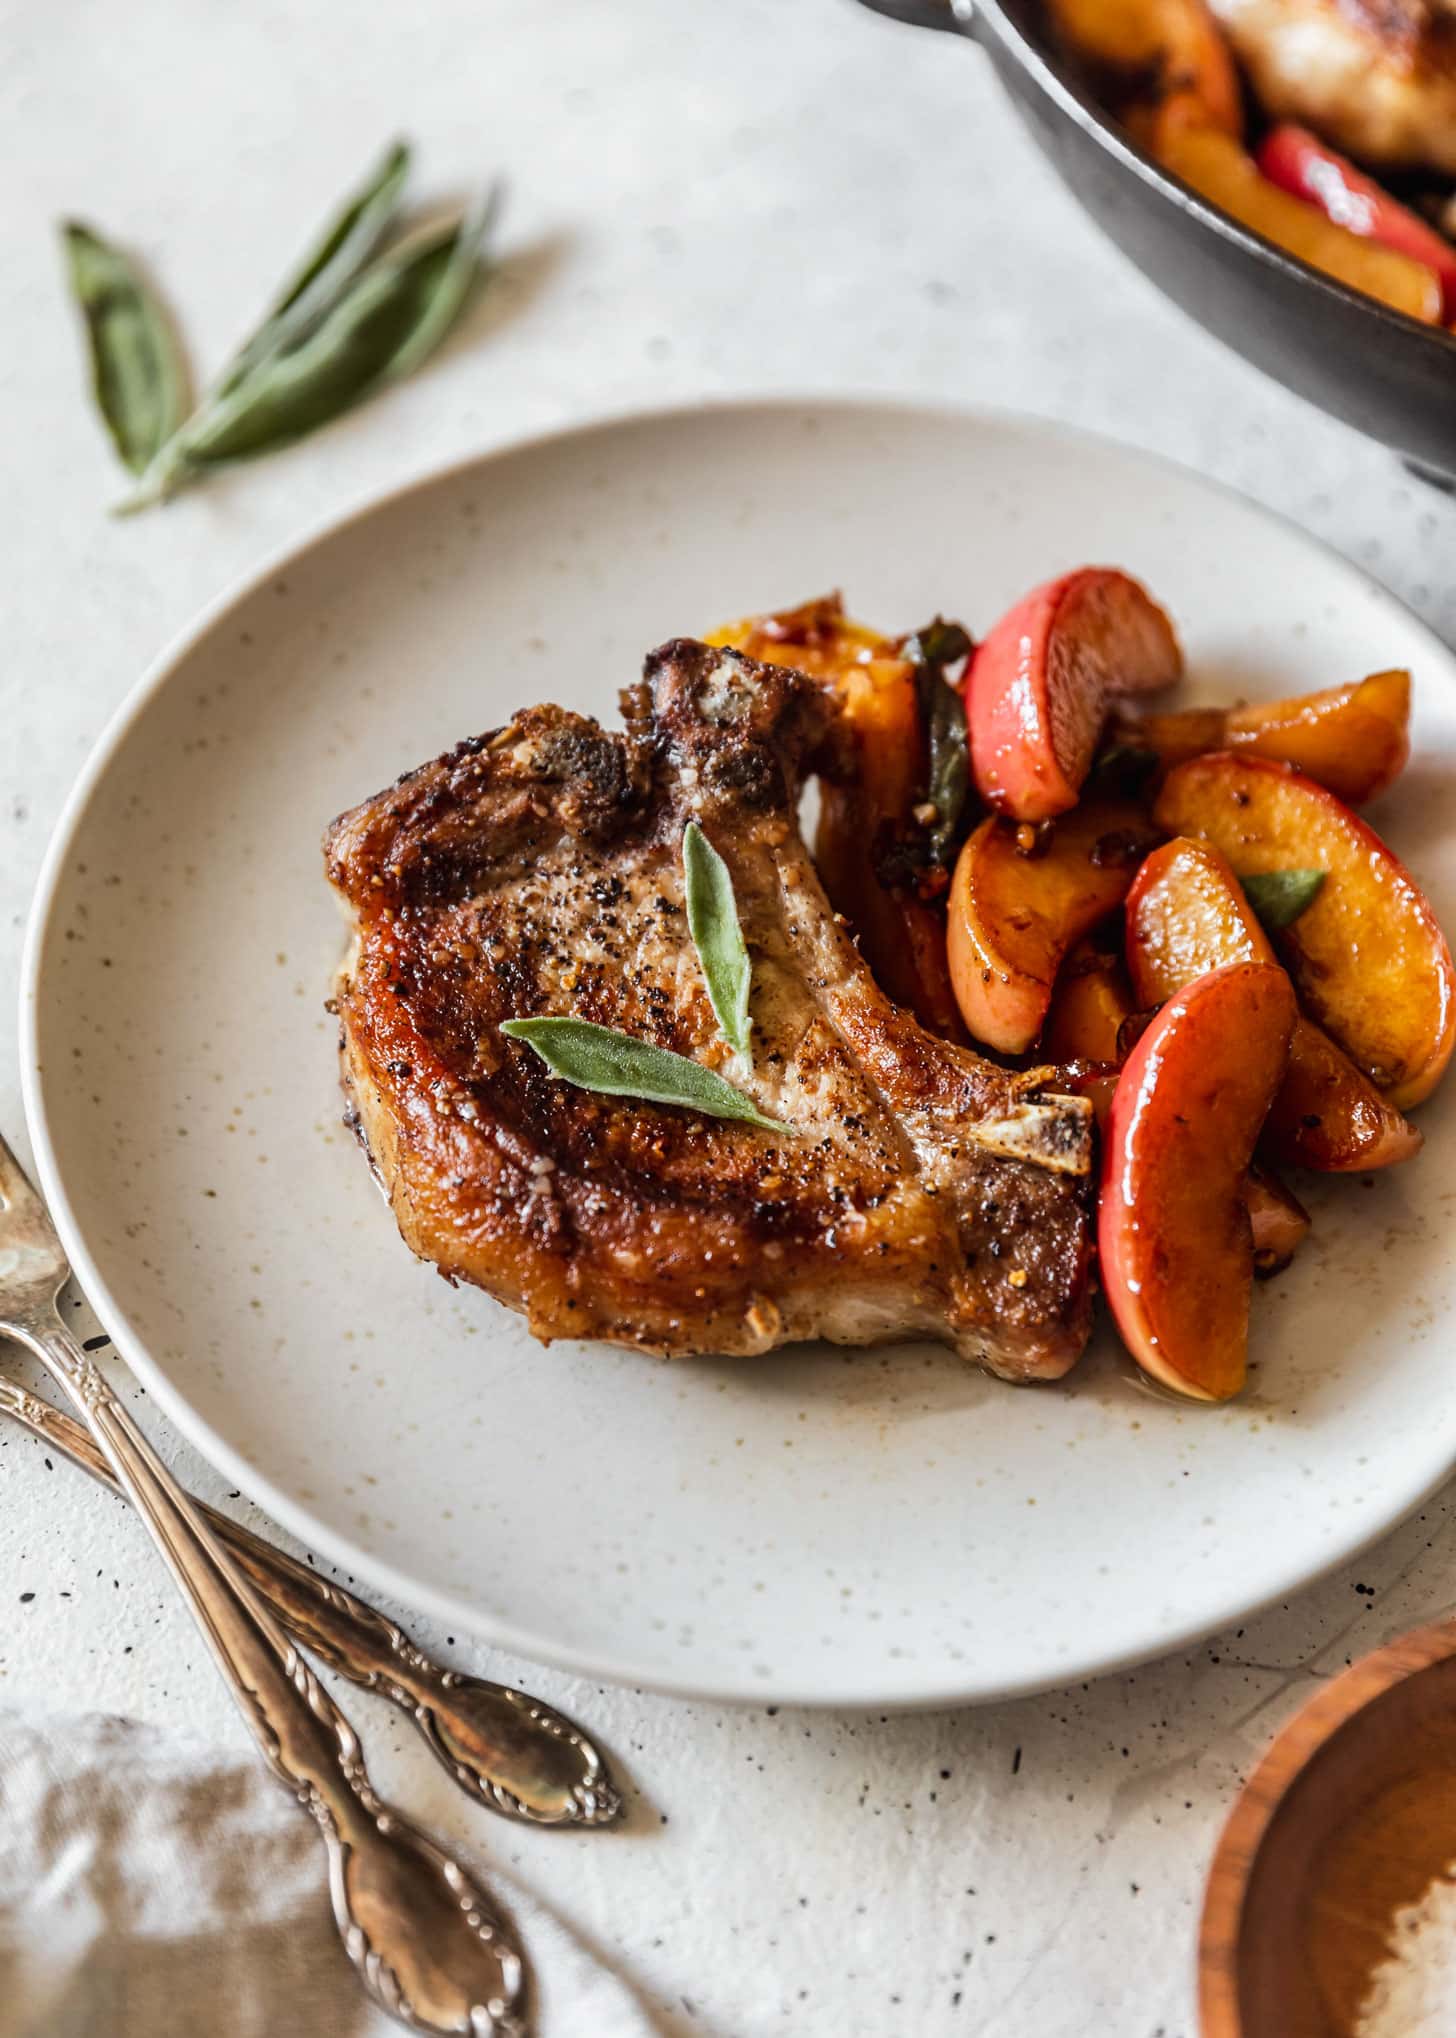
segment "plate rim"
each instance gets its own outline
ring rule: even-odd
[[[237,576],[171,637],[107,717],[62,805],[45,851],[26,922],[19,983],[19,1046],[22,1102],[42,1191],[79,1286],[127,1365],[178,1432],[210,1465],[299,1541],[378,1593],[515,1656],[570,1674],[700,1702],[754,1706],[769,1703],[819,1710],[912,1712],[1005,1702],[1120,1673],[1175,1653],[1322,1581],[1393,1532],[1446,1484],[1456,1466],[1456,1453],[1417,1491],[1378,1511],[1358,1536],[1315,1566],[1297,1562],[1211,1621],[1204,1615],[1167,1629],[1147,1643],[989,1683],[948,1662],[916,1693],[887,1696],[858,1678],[805,1690],[777,1680],[705,1682],[601,1651],[568,1647],[419,1580],[322,1524],[202,1418],[131,1330],[88,1246],[70,1201],[51,1137],[38,1028],[43,956],[62,875],[91,800],[128,734],[213,628],[283,571],[375,515],[498,461],[627,427],[676,424],[727,412],[874,414],[1020,433],[1132,459],[1222,496],[1255,520],[1280,528],[1320,551],[1427,643],[1433,661],[1456,682],[1456,651],[1373,574],[1292,518],[1216,477],[1158,451],[1052,416],[1008,407],[867,390],[715,394],[659,407],[629,403],[477,448],[385,489],[367,493],[270,549],[259,564]]]

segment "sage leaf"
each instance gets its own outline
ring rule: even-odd
[[[732,882],[727,864],[696,823],[690,821],[685,829],[682,848],[688,925],[713,1009],[724,1038],[737,1054],[751,1062],[749,1004],[751,964],[741,930]]]
[[[1090,774],[1104,789],[1134,799],[1141,795],[1162,762],[1156,752],[1130,741],[1113,740],[1096,756]]]
[[[361,273],[310,336],[289,352],[264,356],[231,391],[206,401],[162,450],[123,509],[132,511],[160,501],[213,467],[269,453],[337,419],[382,386],[413,371],[440,342],[459,313],[479,269],[481,246],[494,214],[493,195],[487,194],[465,217],[384,255]]]
[[[932,861],[947,866],[957,842],[969,799],[971,781],[967,721],[961,691],[947,679],[945,668],[967,657],[974,646],[963,626],[937,617],[931,624],[906,640],[902,655],[914,664],[918,703],[927,743],[928,761],[926,800],[936,808],[936,819],[929,832],[927,844]]]
[[[69,284],[86,323],[95,401],[120,457],[131,472],[143,473],[186,414],[190,398],[186,366],[171,323],[143,277],[125,255],[81,223],[70,220],[62,228]]]
[[[1326,875],[1323,870],[1310,868],[1289,868],[1241,878],[1242,887],[1257,916],[1268,930],[1277,931],[1287,928],[1312,904],[1322,888]]]
[[[214,394],[220,396],[235,388],[261,359],[294,348],[319,324],[377,249],[396,218],[411,160],[411,150],[405,141],[396,141],[326,226],[261,321],[222,372]]]
[[[967,657],[974,647],[969,633],[959,623],[937,616],[931,624],[912,634],[904,643],[903,656],[914,664],[947,667]]]
[[[740,1121],[793,1137],[795,1129],[760,1112],[748,1095],[699,1063],[614,1029],[570,1016],[514,1019],[502,1022],[500,1032],[529,1045],[555,1076],[584,1090],[676,1106],[716,1117]]]

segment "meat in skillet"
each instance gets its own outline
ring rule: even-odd
[[[1303,122],[1342,149],[1376,168],[1428,170],[1456,176],[1456,0],[1212,0],[1212,6],[1250,79],[1262,108],[1273,117]]]
[[[462,744],[337,820],[326,837],[327,868],[357,927],[337,990],[344,1081],[364,1140],[407,1244],[449,1278],[470,1280],[524,1314],[538,1337],[596,1337],[665,1354],[751,1354],[812,1336],[853,1344],[929,1336],[1013,1379],[1058,1377],[1080,1354],[1090,1319],[1089,1105],[1045,1092],[1049,1071],[1015,1075],[930,1035],[882,995],[826,901],[795,817],[804,773],[835,768],[835,697],[805,675],[684,639],[650,655],[643,683],[624,694],[624,734],[550,705],[523,711],[505,728]],[[571,1012],[718,1067],[796,1136],[571,1088],[498,1027],[510,1017]],[[681,871],[682,829],[694,817],[729,864],[752,967],[753,1072],[730,1065],[686,928]]]

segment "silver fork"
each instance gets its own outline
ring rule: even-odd
[[[622,1803],[602,1755],[593,1742],[562,1713],[519,1690],[444,1667],[419,1648],[404,1630],[367,1602],[201,1502],[194,1501],[283,1626],[326,1665],[362,1688],[377,1692],[402,1710],[458,1785],[491,1809],[523,1822],[541,1825],[605,1825],[617,1817]],[[114,1492],[123,1490],[85,1427],[14,1382],[0,1378],[0,1408]]]
[[[71,1271],[46,1209],[5,1142],[0,1136],[0,1333],[29,1348],[74,1405],[161,1551],[264,1758],[323,1835],[336,1928],[369,1996],[405,2026],[449,2038],[526,2038],[526,1967],[509,1923],[457,1862],[379,1799],[370,1785],[355,1731],[266,1608],[194,1501],[182,1491],[61,1318],[56,1300]]]

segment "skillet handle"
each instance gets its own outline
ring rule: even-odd
[[[971,34],[974,17],[974,0],[860,0],[860,4],[904,25]]]

